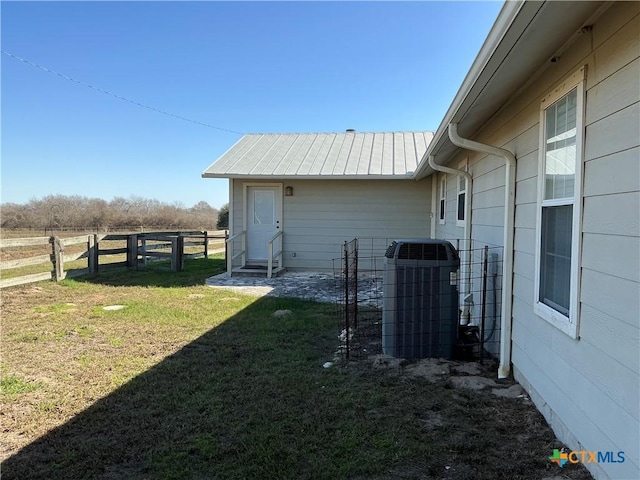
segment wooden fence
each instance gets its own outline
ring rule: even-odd
[[[3,261],[0,265],[2,271],[44,264],[50,262],[52,267],[50,271],[0,279],[0,288],[25,284],[49,279],[60,280],[89,274],[94,275],[114,267],[127,267],[133,269],[145,268],[151,263],[164,260],[170,262],[171,271],[182,271],[185,258],[208,258],[211,241],[226,240],[228,234],[220,235],[210,235],[205,231],[178,231],[176,232],[159,232],[128,234],[93,234],[62,238],[56,236],[9,239],[0,239],[0,248],[5,249],[43,246],[49,244],[51,253],[13,260]],[[65,269],[65,265],[86,258],[87,266],[83,268]],[[101,258],[115,255],[123,256],[125,260],[117,261],[101,262]],[[122,247],[112,248],[100,248],[105,242],[126,244]],[[70,250],[66,247],[76,247]]]
[[[32,237],[30,238],[4,239],[0,240],[0,248],[6,249],[18,247],[36,247],[49,244],[52,237]],[[52,262],[52,254],[44,254],[21,259],[5,261],[1,263],[1,270],[6,270],[25,267],[42,264],[48,262]],[[52,271],[23,275],[18,277],[0,280],[0,288],[36,282],[50,279],[54,276]]]

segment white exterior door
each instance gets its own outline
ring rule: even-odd
[[[246,191],[246,221],[247,243],[247,263],[263,263],[267,262],[268,250],[267,244],[275,234],[280,230],[281,226],[282,186],[247,186]]]

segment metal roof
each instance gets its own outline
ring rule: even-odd
[[[298,133],[276,134],[249,134],[242,137],[238,142],[206,169],[202,176],[206,178],[254,178],[258,177],[281,178],[344,178],[393,179],[404,178],[411,179],[433,136],[433,132],[407,132],[363,133],[350,131],[342,133]]]

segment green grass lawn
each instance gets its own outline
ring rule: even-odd
[[[365,363],[322,368],[337,349],[339,328],[334,306],[292,299],[256,298],[203,286],[204,278],[222,270],[222,259],[188,261],[184,272],[114,271],[98,277],[18,287],[3,291],[2,387],[4,479],[347,479],[443,478],[496,479],[541,478],[555,474],[547,458],[559,444],[534,407],[520,400],[495,398],[489,392],[469,392],[376,369]],[[574,465],[561,471],[568,478],[590,478],[583,469]],[[273,311],[291,309],[291,316],[275,318]],[[122,310],[106,311],[103,306],[124,305]]]

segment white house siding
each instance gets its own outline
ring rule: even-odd
[[[620,464],[606,463],[586,465],[597,478],[640,479],[639,457],[640,407],[640,277],[640,2],[621,2],[613,5],[596,21],[592,31],[581,36],[555,63],[541,66],[540,74],[523,93],[487,124],[472,139],[509,149],[516,155],[517,164],[513,285],[513,363],[515,378],[524,385],[561,440],[574,450],[624,451],[626,461]],[[574,340],[533,313],[534,291],[540,100],[558,83],[586,63],[587,67],[586,116],[583,191],[583,208],[579,340]],[[454,166],[467,155],[473,179],[473,245],[502,243],[504,192],[504,164],[500,158],[462,151],[449,165]],[[452,238],[453,213],[446,226],[438,225],[437,237]],[[455,198],[456,191],[449,191],[450,201]],[[447,182],[455,185],[452,175]]]
[[[293,196],[283,197],[283,216],[282,225],[284,236],[283,265],[288,270],[333,271],[334,259],[340,259],[343,243],[357,237],[363,239],[362,250],[370,249],[373,238],[378,253],[383,253],[387,242],[395,238],[426,238],[430,235],[431,181],[397,180],[288,180],[281,181],[246,180],[234,179],[233,184],[233,216],[234,232],[242,230],[243,183],[279,183],[293,188]],[[240,244],[236,242],[236,251],[240,251]]]

